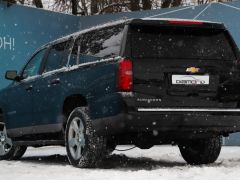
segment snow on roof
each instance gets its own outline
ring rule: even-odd
[[[48,43],[42,47],[57,43],[65,41],[72,37],[76,37],[80,35],[81,34],[86,33],[90,31],[100,29],[106,27],[112,26],[125,23],[135,19],[120,19],[122,20],[113,21],[107,22],[109,23],[102,24],[82,30],[79,31],[66,36],[60,38]],[[210,23],[221,24],[223,23],[217,22],[206,21],[200,20],[186,19],[168,18],[141,18],[141,20],[145,20],[160,21],[188,21],[197,22]]]
[[[172,18],[141,18],[141,20],[150,20],[155,21],[153,20],[158,21],[184,21],[182,22],[186,21],[199,22],[208,23],[223,24],[219,22],[208,21],[200,20],[190,19],[186,19]]]
[[[75,37],[80,35],[81,34],[86,33],[90,31],[99,29],[112,26],[125,23],[126,22],[130,20],[131,19],[120,19],[122,20],[113,21],[103,24],[98,25],[93,27],[91,27],[87,29],[81,30],[66,36],[62,37],[51,42],[46,44],[45,46],[51,44],[53,44],[67,40],[72,37]]]

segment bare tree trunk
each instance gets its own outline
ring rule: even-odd
[[[98,14],[102,14],[108,12],[106,13],[121,12],[121,9],[124,7],[126,7],[130,4],[128,3],[113,3],[106,6],[107,7],[100,8],[99,12],[98,13]]]
[[[152,8],[152,0],[143,0],[142,2],[143,6],[143,10],[148,10]]]
[[[91,12],[92,16],[93,14],[97,14],[98,12],[98,0],[92,0],[91,3]]]
[[[72,13],[73,15],[77,15],[78,13],[78,0],[72,0]]]
[[[131,0],[130,3],[130,10],[133,11],[139,11],[140,9],[140,0]]]
[[[162,3],[161,8],[169,8],[171,4],[172,0],[163,0]]]
[[[33,0],[33,4],[38,8],[43,8],[43,5],[42,0]]]
[[[86,0],[81,0],[81,2],[84,16],[85,15],[89,15],[88,10],[87,4]]]
[[[181,5],[182,1],[183,0],[173,0],[172,5],[172,7],[177,7]]]

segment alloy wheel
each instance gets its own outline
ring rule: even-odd
[[[84,126],[83,122],[79,117],[75,117],[72,121],[69,128],[68,141],[69,149],[71,154],[75,161],[81,158],[83,151],[83,150],[85,146],[85,141]]]
[[[6,128],[5,125],[2,131],[0,131],[0,156],[5,156],[11,149],[13,145],[12,141],[7,135]]]

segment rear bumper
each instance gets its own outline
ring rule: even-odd
[[[224,111],[220,109],[209,109],[205,111],[204,109],[185,109],[138,109],[138,112],[123,113],[113,116],[99,119],[95,119],[93,124],[95,129],[99,134],[103,134],[112,135],[124,133],[132,133],[151,132],[155,130],[159,132],[185,132],[200,133],[207,132],[224,134],[227,133],[231,133],[240,131],[240,109],[229,109]]]

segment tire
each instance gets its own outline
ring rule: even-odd
[[[83,168],[91,168],[96,167],[97,163],[103,158],[103,152],[105,151],[106,145],[106,141],[104,137],[97,136],[94,130],[93,131],[92,121],[88,113],[88,108],[84,107],[76,107],[71,113],[68,118],[65,135],[65,142],[66,146],[67,154],[70,164],[76,167]]]
[[[213,137],[206,139],[199,139],[191,140],[179,146],[180,151],[183,158],[186,162],[192,165],[210,164],[216,161],[220,153],[222,144],[222,137],[220,136],[216,136],[218,137]]]
[[[21,158],[24,154],[26,151],[27,147],[23,146],[18,146],[14,145],[11,139],[7,135],[6,128],[5,125],[2,131],[0,131],[0,160],[17,160]]]

